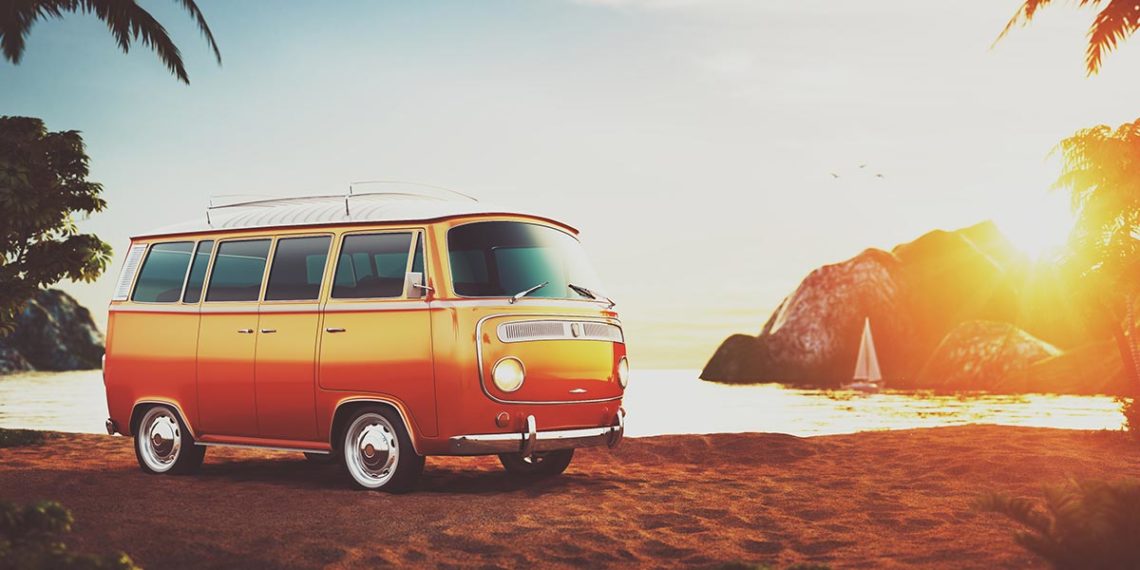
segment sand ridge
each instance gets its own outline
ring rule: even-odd
[[[151,568],[272,567],[290,568],[401,565],[448,567],[514,567],[541,563],[545,567],[712,566],[727,562],[771,563],[817,562],[839,567],[1044,568],[1012,541],[1009,524],[1000,516],[973,510],[977,495],[991,490],[1036,497],[1041,486],[1072,478],[1111,478],[1140,475],[1140,448],[1118,433],[984,426],[967,426],[804,438],[775,434],[735,434],[630,438],[618,450],[580,450],[564,477],[523,486],[506,477],[495,458],[430,458],[418,491],[399,496],[351,490],[334,466],[314,465],[291,453],[211,448],[201,473],[188,477],[148,476],[137,469],[129,438],[67,434],[37,447],[0,449],[0,500],[60,499],[78,519],[69,544],[82,551],[124,550]]]

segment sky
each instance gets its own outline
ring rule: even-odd
[[[188,17],[172,1],[141,1],[169,29],[186,58],[191,84],[181,84],[141,45],[124,56],[94,16],[76,16],[36,24],[20,65],[0,63],[0,114],[41,117],[51,130],[82,130],[91,160],[91,179],[102,183],[109,208],[79,224],[115,246],[116,262],[98,283],[60,285],[92,309],[101,323],[130,234],[201,217],[211,196],[238,194],[300,195],[343,192],[352,180],[395,179],[442,185],[476,195],[486,202],[547,213],[575,225],[623,319],[635,368],[700,368],[723,338],[734,332],[756,333],[775,306],[815,267],[847,258],[867,247],[890,247],[935,228],[954,229],[992,218],[1016,243],[1030,250],[1063,240],[1069,221],[1064,195],[1048,192],[1059,166],[1047,154],[1058,141],[1083,127],[1135,120],[1140,92],[1138,42],[1125,43],[1092,79],[1084,75],[1085,33],[1094,13],[1058,3],[1042,11],[1033,24],[992,45],[1019,2],[984,0],[944,3],[869,0],[864,2],[712,0],[518,0],[390,2],[199,2],[223,53],[220,68]]]

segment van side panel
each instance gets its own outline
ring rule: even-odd
[[[193,429],[197,414],[196,362],[199,316],[195,309],[166,313],[160,308],[150,309],[141,305],[130,305],[124,310],[111,309],[106,361],[105,379],[111,416],[125,433],[128,429],[131,409],[135,403],[141,400],[172,402],[181,407]]]
[[[377,302],[361,305],[351,310],[330,302],[326,306],[319,342],[318,381],[321,392],[335,392],[330,396],[335,399],[350,393],[365,397],[375,395],[397,400],[408,408],[415,433],[430,437],[437,434],[436,399],[429,315],[426,302],[410,301],[411,305],[423,305],[418,307],[398,307],[393,303]],[[322,424],[330,421],[322,418]],[[328,395],[322,401],[328,402]]]

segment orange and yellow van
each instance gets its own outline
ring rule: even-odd
[[[236,446],[296,451],[313,461],[338,461],[355,486],[397,492],[412,488],[428,455],[497,455],[509,475],[531,478],[560,474],[570,463],[575,448],[619,444],[625,431],[622,398],[630,375],[623,330],[612,301],[606,298],[572,227],[551,218],[484,207],[478,203],[419,195],[379,193],[261,200],[209,208],[204,221],[133,236],[110,307],[104,374],[109,414],[107,432],[133,436],[139,466],[148,473],[190,474],[201,465],[208,446]]]

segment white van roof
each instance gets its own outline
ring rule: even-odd
[[[262,199],[208,207],[201,218],[131,236],[136,238],[245,229],[338,224],[412,222],[426,221],[473,215],[520,215],[542,219],[562,226],[576,233],[576,228],[548,216],[490,206],[471,199],[445,199],[417,194],[394,192],[377,192],[349,195],[328,195]]]

